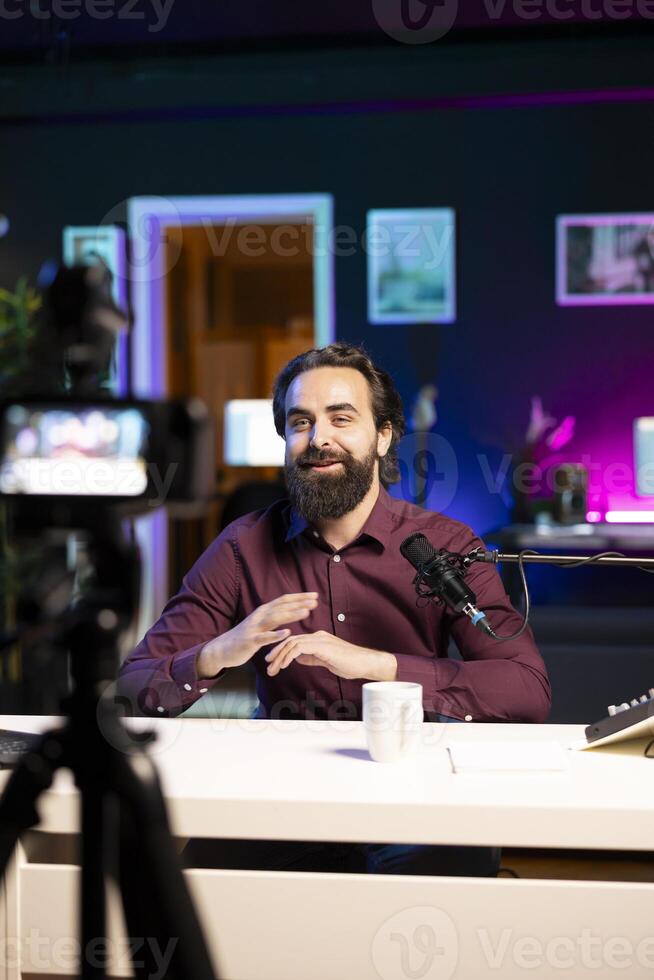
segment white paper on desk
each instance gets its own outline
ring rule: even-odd
[[[567,757],[559,742],[547,741],[515,743],[511,741],[461,742],[448,747],[453,773],[482,772],[523,772],[532,773],[562,771],[567,769]]]

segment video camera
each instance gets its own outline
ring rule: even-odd
[[[33,642],[44,644],[44,658],[53,644],[68,649],[104,650],[106,655],[93,668],[97,676],[109,681],[115,674],[120,650],[131,644],[140,608],[141,566],[136,530],[129,519],[151,513],[163,504],[176,516],[202,515],[214,488],[215,431],[208,410],[200,400],[160,401],[118,397],[111,387],[117,338],[128,328],[128,318],[112,298],[112,275],[105,265],[60,267],[45,290],[43,315],[30,356],[30,378],[22,379],[19,394],[0,403],[0,492],[10,547],[0,558],[13,565],[9,572],[16,596],[14,620],[0,637],[0,652],[22,637],[24,650]],[[112,628],[97,635],[96,619],[109,609]],[[82,644],[79,638],[82,622],[91,630]],[[76,657],[81,673],[89,669],[83,657]],[[87,680],[77,677],[77,687],[88,688]]]
[[[59,269],[46,294],[44,328],[50,332],[50,369],[63,379],[63,390],[51,395],[23,395],[0,403],[0,495],[9,503],[17,525],[79,527],[98,520],[100,511],[108,507],[121,516],[144,514],[165,503],[182,516],[194,512],[211,493],[214,479],[215,432],[208,410],[200,400],[162,401],[117,398],[108,386],[116,339],[128,324],[127,316],[113,303],[110,271],[100,264]]]

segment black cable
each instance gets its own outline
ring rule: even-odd
[[[489,625],[490,635],[499,642],[504,642],[516,639],[522,635],[527,628],[530,611],[530,597],[527,585],[523,559],[525,555],[538,555],[537,551],[525,550],[518,553],[518,566],[525,599],[525,610],[522,623],[517,632],[509,636],[500,636],[495,633]]]
[[[498,871],[497,877],[510,877],[515,879],[519,879],[522,877],[513,869],[505,866],[501,866]]]
[[[524,598],[524,613],[521,625],[516,632],[508,636],[501,636],[495,633],[489,623],[487,628],[490,636],[498,642],[512,641],[520,637],[525,631],[529,623],[530,607],[530,599],[523,559],[527,556],[541,557],[541,553],[528,549],[518,552],[517,561]],[[425,580],[432,568],[428,562],[424,567],[418,569],[414,583],[418,596],[417,605],[425,605],[432,601],[443,602],[442,597],[438,595],[437,591],[429,586]],[[464,558],[459,554],[441,549],[438,556],[453,567],[458,567],[461,574],[465,575],[470,563],[481,553],[481,549],[477,549]],[[566,568],[576,568],[589,564],[595,563],[604,558],[625,558],[624,553],[607,551],[571,562],[567,562],[559,567]],[[501,605],[486,605],[485,610],[504,609]],[[654,569],[647,569],[641,566],[634,566],[643,572],[653,573]],[[497,552],[495,562],[497,564]]]
[[[623,558],[627,557],[623,553],[615,552],[603,552],[589,557],[563,566],[561,567],[576,568],[588,563],[592,563],[601,558],[608,557],[616,557]],[[634,566],[641,571],[650,574],[654,574],[654,569],[649,569],[642,566]]]
[[[525,611],[522,624],[517,632],[509,636],[499,636],[490,627],[490,635],[499,642],[514,640],[521,636],[528,624],[530,609],[530,598],[527,585],[523,559],[525,555],[539,556],[539,552],[531,550],[525,550],[518,553],[518,566],[525,599]],[[559,566],[563,568],[575,568],[594,563],[603,558],[613,557],[622,558],[627,557],[622,553],[609,551],[601,553]],[[652,574],[654,569],[647,569],[641,566],[636,566],[639,570]],[[487,605],[486,609],[501,608]]]
[[[590,556],[575,562],[569,562],[559,567],[566,568],[577,568],[587,564],[596,562],[598,559],[612,557],[623,558],[627,557],[622,553],[609,551]],[[538,552],[532,552],[532,554],[538,555]]]

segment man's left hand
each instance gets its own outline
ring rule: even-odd
[[[307,666],[316,666],[325,668],[335,675],[345,679],[361,679],[381,681],[395,680],[397,673],[397,661],[394,655],[380,651],[359,647],[325,631],[319,631],[311,634],[293,635],[272,648],[265,658],[268,664],[267,672],[272,678],[294,661]]]

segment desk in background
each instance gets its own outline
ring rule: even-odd
[[[552,682],[553,700],[550,720],[555,723],[583,723],[606,715],[606,705],[630,700],[654,686],[654,575],[627,569],[589,568],[569,569],[531,565],[526,568],[533,603],[530,621]],[[551,525],[514,525],[488,532],[485,537],[488,546],[510,553],[530,548],[543,553],[589,554],[611,551],[650,557],[654,554],[654,525],[582,524],[573,526]],[[500,568],[506,589],[517,608],[522,608],[522,590],[516,564],[506,564]]]

